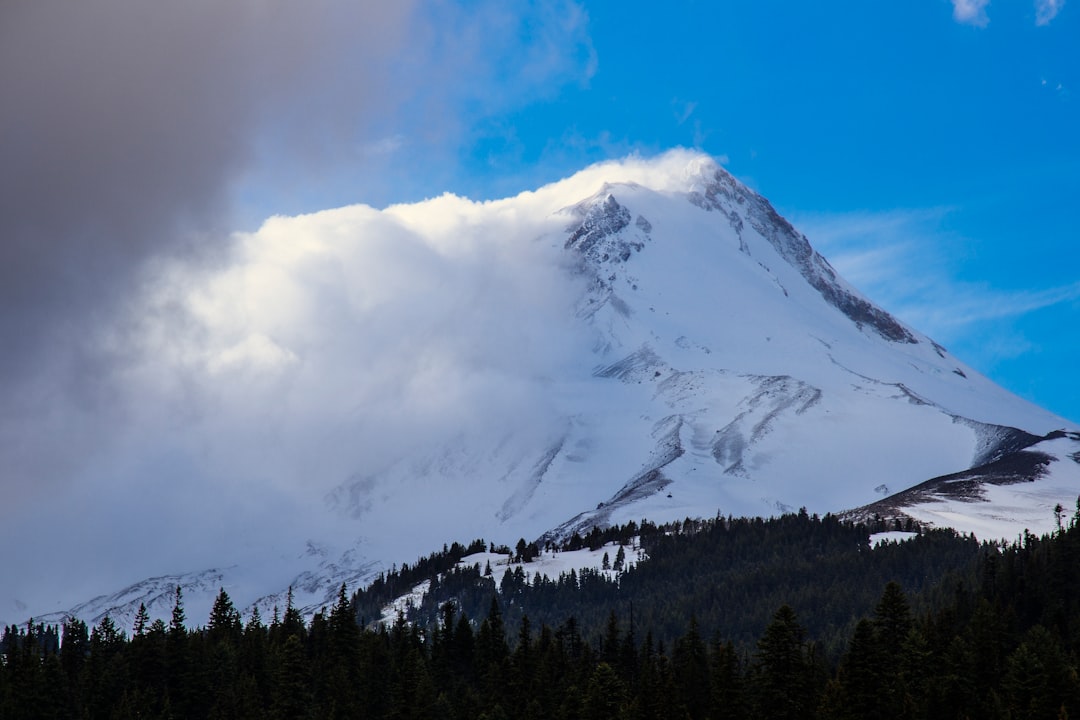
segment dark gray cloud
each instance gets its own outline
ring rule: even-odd
[[[6,2],[0,20],[0,278],[0,393],[6,403],[0,429],[8,439],[0,453],[15,482],[41,481],[66,467],[56,453],[39,452],[45,434],[65,434],[71,444],[80,445],[79,414],[99,422],[102,409],[120,401],[117,370],[131,359],[121,318],[130,316],[142,270],[151,258],[184,256],[205,263],[225,248],[232,186],[254,165],[261,136],[270,133],[281,139],[286,164],[296,164],[312,145],[301,138],[318,137],[328,144],[361,130],[374,115],[375,97],[381,112],[394,106],[386,67],[409,33],[410,3],[342,2],[290,3],[197,1],[148,5],[136,0],[91,0],[83,2]]]

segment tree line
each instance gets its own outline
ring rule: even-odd
[[[1075,515],[1066,528],[1040,538],[1027,534],[1013,543],[978,543],[962,569],[951,568],[914,592],[892,579],[880,584],[866,610],[843,623],[817,618],[818,602],[774,604],[751,640],[741,640],[692,610],[683,615],[681,631],[670,636],[655,623],[679,603],[651,613],[636,599],[632,608],[608,604],[600,621],[569,613],[552,623],[521,610],[523,595],[491,592],[486,609],[476,614],[450,599],[441,603],[433,620],[364,627],[358,620],[359,597],[342,586],[336,604],[306,621],[290,602],[265,624],[256,610],[245,622],[222,589],[205,626],[189,628],[179,588],[169,623],[139,614],[129,634],[106,618],[93,628],[74,618],[59,627],[7,627],[0,642],[0,718],[551,718],[571,720],[679,718],[719,720],[723,718],[994,718],[1011,719],[1080,717],[1080,529]],[[656,534],[638,580],[624,572],[618,584],[654,583],[667,556],[699,565],[693,580],[663,588],[672,597],[696,598],[716,567],[739,565],[723,548],[758,521],[719,519]],[[793,538],[815,549],[822,569],[851,552],[845,543],[818,542],[847,526],[800,513],[760,523],[774,537],[773,556],[787,555]],[[928,533],[927,556],[946,567],[939,544],[969,550],[974,539]],[[832,593],[839,604],[844,588],[825,569],[818,574],[823,590],[804,589],[804,600]],[[768,585],[760,563],[737,574],[753,587]],[[864,595],[857,572],[848,571],[854,595]],[[870,557],[888,547],[871,550],[864,542],[860,551]],[[772,597],[747,590],[731,597]],[[788,558],[779,567],[796,568],[800,562]]]

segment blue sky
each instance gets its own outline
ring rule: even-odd
[[[557,179],[591,162],[634,152],[652,154],[674,146],[697,147],[723,159],[729,170],[771,199],[856,286],[1015,392],[1072,419],[1080,418],[1080,383],[1075,372],[1080,321],[1080,254],[1075,216],[1080,183],[1080,16],[1062,2],[944,2],[868,3],[688,2],[665,4],[593,2],[562,6],[560,19],[532,11],[495,46],[494,62],[501,67],[478,79],[491,87],[491,100],[478,96],[457,106],[464,126],[439,153],[411,135],[408,121],[395,137],[403,175],[366,198],[373,203],[407,200],[448,190],[474,197],[498,197]],[[536,37],[560,22],[558,60],[536,49]],[[428,158],[419,174],[409,147]]]

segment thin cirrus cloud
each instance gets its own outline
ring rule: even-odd
[[[796,222],[842,276],[902,320],[948,346],[957,346],[984,356],[965,358],[988,368],[998,359],[1020,355],[1033,346],[1017,329],[1005,330],[1010,320],[1018,320],[1034,312],[1080,299],[1080,282],[1044,289],[1002,289],[985,282],[971,283],[956,278],[957,263],[968,250],[968,240],[941,230],[941,220],[951,211],[947,207],[937,208],[813,215],[798,218]],[[998,333],[1011,332],[1008,342],[986,343],[988,326]]]

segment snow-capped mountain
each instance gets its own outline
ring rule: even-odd
[[[655,522],[718,515],[772,515],[804,507],[818,513],[847,511],[850,517],[901,519],[1004,538],[1054,528],[1056,504],[1071,512],[1080,489],[1080,433],[1066,421],[1008,393],[850,287],[808,241],[765,200],[701,154],[678,150],[655,159],[602,164],[530,194],[479,204],[451,196],[384,210],[345,208],[304,218],[271,220],[253,239],[271,243],[276,232],[303,235],[328,253],[334,242],[363,242],[374,230],[391,223],[451,254],[470,243],[528,247],[538,273],[559,273],[566,315],[552,326],[549,298],[536,298],[545,311],[496,323],[484,315],[486,343],[503,337],[522,360],[489,368],[478,358],[476,382],[500,390],[490,415],[450,401],[440,412],[469,416],[450,432],[420,432],[408,443],[371,461],[340,462],[324,494],[326,525],[307,528],[312,541],[284,561],[252,554],[251,565],[156,578],[72,609],[89,622],[110,611],[124,625],[141,601],[160,616],[176,582],[185,587],[189,616],[196,624],[220,585],[240,604],[257,603],[266,618],[292,584],[297,605],[309,612],[333,602],[339,583],[361,584],[392,562],[409,561],[451,540],[559,539],[590,528],[646,518]],[[286,367],[306,351],[286,333],[266,332],[235,346]],[[551,362],[531,363],[556,343],[574,350]],[[423,293],[425,288],[404,286],[401,293]]]

